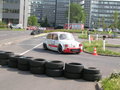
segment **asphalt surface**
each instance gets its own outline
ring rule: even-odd
[[[59,54],[56,52],[48,50],[43,50],[42,45],[42,41],[46,38],[43,36],[41,37],[31,38],[27,40],[9,45],[4,46],[0,47],[0,50],[9,51],[11,51],[15,53],[16,54],[22,54],[26,56],[31,56],[35,58],[43,58],[49,61],[52,60],[60,60],[66,62],[64,63],[73,62],[78,62],[83,64],[85,68],[86,67],[96,67],[100,69],[103,76],[103,77],[107,77],[110,74],[115,71],[119,71],[120,69],[120,58],[118,57],[99,56],[95,56],[88,54],[84,53],[78,54],[80,55],[72,54]],[[54,78],[48,77],[44,75],[34,75],[27,72],[20,71],[16,69],[12,69],[5,67],[1,67],[0,70],[1,74],[0,75],[0,90],[95,90],[95,82],[91,82],[85,81],[81,79],[77,80],[70,80],[62,77],[58,78]],[[76,37],[76,39],[79,41],[83,41],[81,40]]]

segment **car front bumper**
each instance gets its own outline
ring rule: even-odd
[[[65,53],[79,53],[80,52],[80,48],[67,48],[62,51]]]

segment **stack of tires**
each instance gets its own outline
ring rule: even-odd
[[[11,56],[8,63],[8,67],[15,68],[17,68],[18,64],[18,59],[23,56],[18,55],[14,55],[12,56]]]
[[[83,71],[83,79],[89,81],[99,81],[102,77],[102,76],[99,69],[98,69],[94,67],[90,67],[88,68],[84,68]]]
[[[63,76],[63,74],[64,62],[55,60],[56,61],[51,61],[46,63],[45,68],[46,66],[46,71],[45,72],[47,76],[54,77],[59,77]]]
[[[66,63],[65,66],[64,77],[72,79],[80,79],[82,74],[82,71],[84,67],[81,63]]]
[[[14,53],[10,52],[8,52],[0,51],[0,65],[4,66],[9,64],[8,63],[10,56],[14,55]]]
[[[45,63],[48,62],[44,59],[38,58],[39,59],[30,60],[29,64],[30,62],[30,72],[33,74],[44,74],[45,72]]]
[[[23,57],[25,56],[21,57],[18,59],[18,69],[24,71],[28,71],[30,69],[29,62],[30,60],[34,60],[33,59],[32,57]]]

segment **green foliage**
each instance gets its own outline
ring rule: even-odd
[[[103,29],[107,28],[107,25],[105,23],[105,19],[106,18],[102,17],[102,25]]]
[[[120,45],[118,45],[106,44],[107,47],[113,47],[120,48]]]
[[[85,12],[81,5],[76,3],[72,3],[70,6],[70,22],[73,23],[80,23],[78,22],[83,23],[85,22],[85,18],[86,18]],[[66,13],[67,17],[68,15],[68,10]]]
[[[95,46],[97,48],[97,52],[98,54],[107,55],[115,55],[120,56],[120,53],[118,52],[116,52],[106,49],[104,52],[103,47],[103,41],[101,40],[96,41],[98,40],[94,41],[91,42],[93,43],[89,43],[88,41],[83,42],[84,49],[85,51],[93,53],[94,49]]]
[[[28,18],[28,25],[33,26],[38,26],[39,24],[38,25],[38,20],[36,16],[31,16],[29,17]]]
[[[1,21],[0,22],[0,28],[7,28],[7,24]]]
[[[112,73],[110,77],[106,78],[101,81],[102,87],[104,90],[120,90],[120,72],[118,73]]]
[[[45,33],[54,32],[64,32],[77,33],[82,33],[82,30],[73,30],[61,29],[57,29],[53,30],[46,30]]]
[[[47,17],[45,19],[41,24],[42,27],[49,27],[51,25],[49,25]]]

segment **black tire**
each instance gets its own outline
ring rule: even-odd
[[[18,64],[18,69],[24,71],[28,71],[29,69],[29,65],[22,64]]]
[[[29,64],[29,61],[34,59],[31,57],[21,57],[18,59],[18,63],[21,64]]]
[[[46,62],[46,60],[41,58],[37,58],[39,59],[30,60],[30,66],[35,67],[44,67]]]
[[[10,56],[10,61],[14,62],[18,62],[18,59],[23,56],[17,55],[12,55],[14,56]]]
[[[81,73],[84,67],[81,63],[66,63],[65,66],[65,71],[71,73],[76,73],[74,74],[78,73]]]
[[[63,70],[61,69],[46,69],[46,71],[45,71],[47,76],[54,77],[62,77],[63,75]]]
[[[62,54],[63,53],[62,48],[62,46],[60,45],[58,45],[58,53]]]
[[[65,71],[64,72],[64,77],[71,79],[80,79],[81,78],[81,74],[70,73]]]
[[[43,43],[43,47],[46,51],[47,49],[48,51],[47,44]]]
[[[1,51],[0,54],[0,58],[5,59],[9,59],[10,55],[11,56],[15,54],[12,52],[7,52]]]
[[[8,67],[15,68],[17,68],[18,64],[17,62],[9,61],[8,63]]]
[[[100,74],[83,74],[83,79],[89,81],[99,81],[102,77],[102,75]]]
[[[95,67],[87,67],[89,68],[84,68],[83,70],[83,74],[99,74],[100,72],[100,70]]]
[[[51,69],[63,69],[64,65],[64,62],[60,61],[56,61],[58,60],[54,61],[46,62],[45,67]]]
[[[1,59],[0,63],[3,67],[4,66],[8,65],[8,61],[10,60],[6,59]]]
[[[45,69],[41,67],[31,67],[30,70],[31,73],[34,74],[44,74],[45,73]]]

